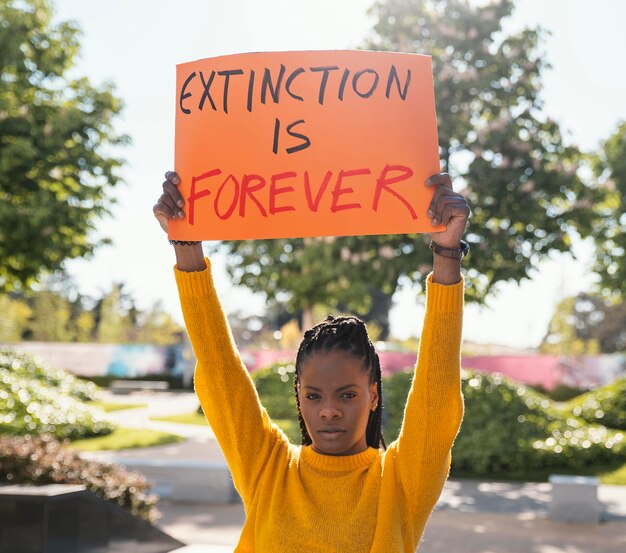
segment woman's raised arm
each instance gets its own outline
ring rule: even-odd
[[[181,219],[185,217],[184,206],[185,204],[184,199],[178,188],[180,181],[179,177],[176,172],[168,171],[165,175],[165,180],[163,183],[163,192],[157,202],[153,207],[153,212],[163,230],[167,233],[170,219]],[[180,271],[189,272],[202,271],[206,269],[206,264],[202,249],[201,242],[183,244],[179,243],[174,243],[174,249],[177,263],[177,267]]]

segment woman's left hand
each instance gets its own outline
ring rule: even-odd
[[[471,211],[465,198],[460,194],[453,191],[451,177],[445,173],[438,173],[426,180],[425,185],[431,187],[436,187],[434,194],[427,213],[435,227],[440,224],[446,226],[445,230],[431,233],[431,238],[439,245],[450,248],[459,248]]]

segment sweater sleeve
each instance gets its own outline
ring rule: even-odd
[[[464,408],[461,390],[460,365],[464,281],[453,285],[432,284],[432,275],[428,276],[426,284],[427,294],[424,322],[415,373],[408,397],[399,437],[389,448],[394,456],[400,482],[409,501],[414,501],[411,510],[416,514],[423,509],[429,513],[438,499],[448,474],[451,460],[451,448],[460,426]]]
[[[185,323],[197,361],[194,379],[195,389],[207,419],[224,453],[233,477],[234,484],[246,504],[254,492],[257,482],[268,459],[277,448],[287,444],[287,438],[270,420],[268,414],[262,406],[251,378],[240,357],[215,289],[211,273],[210,262],[206,258],[207,268],[199,272],[184,272],[174,269]]]

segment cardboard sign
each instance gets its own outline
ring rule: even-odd
[[[429,56],[361,51],[309,51],[241,54],[206,59],[177,65],[175,170],[181,178],[180,188],[185,199],[186,219],[169,222],[169,238],[184,240],[274,238],[428,232],[434,230],[426,213],[433,192],[423,182],[439,170],[438,147],[431,60]]]

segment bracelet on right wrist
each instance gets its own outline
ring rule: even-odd
[[[434,254],[444,257],[457,260],[461,260],[468,254],[470,250],[470,246],[466,241],[462,240],[460,242],[460,248],[450,248],[442,246],[431,240],[429,247]]]

